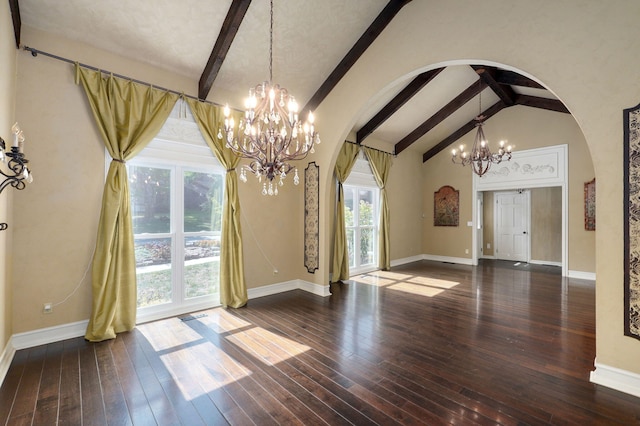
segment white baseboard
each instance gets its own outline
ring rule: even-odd
[[[596,369],[590,373],[590,381],[593,383],[608,387],[640,398],[640,374],[633,373],[628,371],[600,364],[596,360],[595,365]]]
[[[24,349],[55,342],[77,337],[84,336],[88,325],[88,320],[82,321],[45,328],[12,335],[14,350]]]
[[[286,282],[280,283],[248,289],[248,298],[251,299],[272,295],[293,290],[300,289],[323,297],[330,296],[330,285],[321,285],[301,280],[292,280]]]
[[[596,279],[596,274],[592,272],[575,271],[569,270],[568,273],[568,277],[571,278],[589,280],[595,281]]]
[[[470,265],[470,267],[473,263],[471,258],[464,258],[444,256],[436,255],[425,254],[421,257],[425,260],[453,263],[457,264]]]
[[[401,266],[402,265],[419,261],[423,260],[425,258],[421,255],[416,255],[418,256],[413,256],[405,258],[392,260],[391,261],[390,263],[391,267]]]
[[[534,260],[532,259],[527,263],[539,265],[544,265],[553,266],[562,267],[562,262],[558,262],[541,260]]]
[[[15,354],[16,350],[13,344],[13,337],[10,338],[5,347],[0,358],[0,385],[2,384],[5,378]]]

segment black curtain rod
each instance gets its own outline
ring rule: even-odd
[[[116,77],[131,81],[140,84],[156,88],[156,89],[179,95],[181,96],[217,106],[222,106],[222,105],[206,100],[202,100],[195,96],[185,94],[184,92],[180,92],[154,85],[150,83],[119,74],[115,73],[69,59],[43,51],[26,46],[23,46],[23,50],[31,52],[32,57],[36,57],[40,54],[64,62],[72,64],[77,64],[82,67],[103,73],[112,75]]]
[[[356,145],[368,148],[369,149],[380,152],[386,154],[394,156],[392,157],[397,157],[397,154],[388,152],[383,150],[367,146],[360,144],[356,142],[350,141],[347,140],[346,142]]]

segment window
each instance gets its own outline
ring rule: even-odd
[[[224,172],[200,134],[192,117],[175,117],[186,114],[179,103],[158,136],[133,160],[127,163],[130,185],[130,191],[137,271],[137,293],[138,321],[146,321],[219,305],[219,271],[221,246],[220,241],[224,184]]]
[[[350,273],[353,275],[378,269],[379,221],[379,212],[380,208],[379,197],[379,189],[375,181],[367,159],[359,158],[356,163],[343,187],[344,191],[345,213],[345,226],[349,258]]]

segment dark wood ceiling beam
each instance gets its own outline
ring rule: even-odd
[[[483,90],[487,87],[485,81],[480,81],[480,83],[475,82],[455,98],[397,143],[395,145],[395,154],[398,154],[407,148],[425,134],[452,114],[462,106],[479,94]]]
[[[252,0],[233,0],[228,12],[223,23],[222,27],[207,63],[199,81],[198,92],[198,97],[203,100],[206,99],[226,57],[232,43],[238,31],[240,25]]]
[[[419,75],[415,78],[399,93],[388,103],[370,120],[356,133],[356,142],[359,144],[384,122],[396,112],[408,101],[440,73],[444,68],[433,69]]]
[[[532,96],[526,95],[517,95],[515,100],[515,104],[544,109],[547,110],[564,113],[571,113],[562,102],[558,100]]]
[[[496,70],[494,77],[497,82],[504,85],[508,85],[524,87],[540,89],[545,89],[545,87],[535,81],[530,79],[515,72],[506,70]]]
[[[13,23],[15,40],[16,44],[16,48],[20,48],[21,28],[21,19],[19,7],[18,0],[9,0],[9,2],[12,18]]]
[[[303,119],[309,111],[315,110],[318,106],[333,89],[342,78],[386,27],[400,10],[412,0],[391,0],[384,8],[373,22],[349,51],[307,103],[302,110],[300,115]]]
[[[501,84],[497,82],[495,76],[497,71],[494,67],[473,66],[472,67],[483,81],[487,84],[498,97],[508,106],[513,105],[516,94],[510,86]]]
[[[473,119],[464,125],[442,141],[423,154],[423,163],[439,153],[476,127],[476,119]],[[501,100],[500,100],[482,113],[485,121],[508,106]]]

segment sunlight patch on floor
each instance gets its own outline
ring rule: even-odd
[[[435,288],[418,284],[407,283],[405,282],[392,285],[387,287],[389,289],[422,296],[432,297],[442,293],[446,289],[439,288]]]
[[[433,278],[427,277],[422,277],[416,276],[406,281],[406,282],[434,287],[445,289],[449,289],[456,286],[460,283],[452,281]]]
[[[272,366],[308,351],[310,347],[298,343],[285,337],[259,327],[254,327],[242,331],[234,333],[225,338],[230,341],[261,362],[267,365]]]
[[[355,281],[374,286],[387,288],[393,290],[429,297],[435,296],[446,290],[457,286],[459,282],[452,281],[428,277],[405,274],[388,271],[378,271],[361,275],[351,278]]]
[[[141,325],[137,329],[145,338],[166,370],[166,374],[172,377],[186,400],[193,400],[223,387],[244,379],[253,374],[253,368],[257,362],[271,366],[308,351],[309,347],[288,338],[255,325],[221,308],[207,310],[205,316],[182,322],[178,317]],[[230,350],[231,345],[238,349]],[[219,334],[219,340],[214,336]]]

